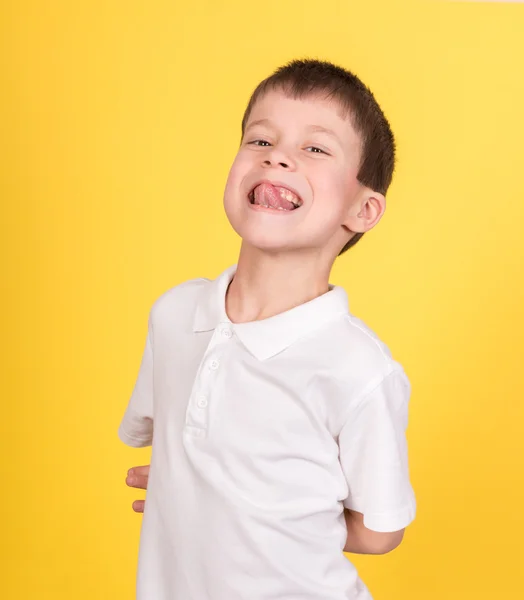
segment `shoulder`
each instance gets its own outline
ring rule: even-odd
[[[316,373],[322,373],[321,382],[324,389],[329,391],[330,403],[335,414],[339,416],[356,409],[364,401],[382,388],[390,395],[409,398],[410,384],[402,365],[395,359],[388,345],[366,324],[349,312],[330,324],[324,332],[321,343],[317,339],[317,350],[321,351],[323,366]]]
[[[400,364],[395,360],[389,347],[370,327],[361,320],[348,312],[338,322],[332,324],[329,336],[332,350],[335,355],[333,358],[334,374],[343,380],[349,377],[353,380],[357,378],[372,385],[373,381],[378,381],[394,371],[402,368]]]
[[[163,320],[167,317],[193,310],[198,296],[206,285],[211,281],[206,278],[194,278],[196,279],[187,280],[169,289],[156,299],[153,304],[150,311],[150,319],[153,325]]]

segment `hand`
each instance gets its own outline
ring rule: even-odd
[[[138,489],[147,489],[149,472],[150,470],[150,465],[146,465],[144,466],[138,466],[130,469],[126,478],[126,484],[131,487]],[[132,505],[133,510],[138,513],[143,513],[144,511],[145,500],[135,500]]]

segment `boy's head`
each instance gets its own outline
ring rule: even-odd
[[[391,182],[395,160],[395,142],[390,126],[370,90],[353,74],[328,62],[313,60],[297,60],[288,64],[260,83],[251,96],[242,121],[242,142],[228,177],[224,198],[225,211],[233,227],[246,242],[268,251],[313,250],[333,259],[351,247],[379,221],[385,209],[385,194]]]

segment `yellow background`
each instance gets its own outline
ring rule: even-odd
[[[524,8],[523,4],[312,0],[220,1],[20,1],[3,4],[0,17],[1,87],[2,369],[2,599],[132,600],[141,517],[131,512],[131,500],[142,495],[124,486],[127,467],[148,462],[149,450],[133,451],[119,442],[116,431],[135,380],[146,335],[148,312],[156,297],[183,280],[199,276],[214,277],[235,261],[240,243],[223,214],[221,191],[238,143],[242,111],[255,84],[283,62],[303,55],[330,59],[356,71],[374,91],[397,133],[399,161],[385,219],[336,265],[331,281],[347,287],[351,308],[386,341],[411,378],[413,389],[409,434],[412,476],[420,510],[401,547],[389,556],[353,558],[377,600],[443,600],[523,598],[524,474],[523,350],[524,332],[523,140],[524,136]]]

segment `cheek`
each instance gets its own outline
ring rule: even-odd
[[[333,234],[338,231],[342,223],[346,220],[349,208],[358,183],[352,172],[348,172],[348,167],[337,166],[336,168],[324,169],[322,173],[319,172],[315,174],[315,204],[314,208],[315,214],[315,220],[320,228],[324,231],[331,231]]]
[[[240,152],[235,158],[231,166],[226,183],[226,194],[228,195],[236,192],[244,177],[247,171],[245,163],[246,162],[242,154]]]
[[[242,194],[242,184],[247,172],[243,156],[239,153],[235,158],[230,168],[225,186],[223,201],[225,212],[229,220],[233,227],[239,217],[239,212],[241,205],[239,199]]]
[[[316,174],[315,181],[315,196],[320,200],[320,204],[331,213],[337,214],[344,208],[351,194],[352,185],[351,174],[347,174],[347,169],[337,168],[324,169],[323,171]]]

